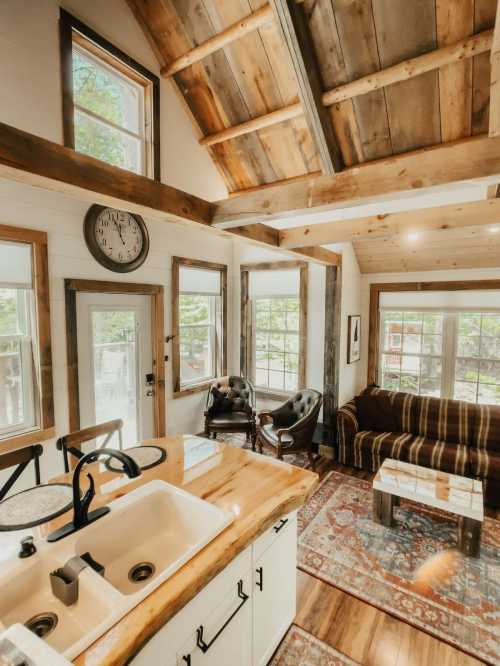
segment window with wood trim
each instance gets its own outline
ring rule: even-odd
[[[223,265],[174,257],[172,266],[173,278],[172,304],[173,322],[173,374],[174,394],[202,389],[215,378],[227,374],[227,267]]]
[[[50,316],[47,257],[47,238],[45,233],[0,225],[0,447],[21,437],[53,429],[54,423],[50,335]],[[38,436],[40,440],[50,437],[53,433],[49,432]],[[20,439],[18,444],[27,443],[24,439]]]
[[[152,178],[160,180],[159,155],[159,79],[150,72],[65,11],[61,10],[60,25],[62,66],[64,145],[118,167]]]
[[[307,263],[293,261],[242,266],[242,355],[242,372],[252,380],[257,388],[264,393],[284,395],[295,392],[306,385],[307,272]]]

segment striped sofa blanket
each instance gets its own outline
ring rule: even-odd
[[[500,508],[500,406],[476,404],[454,400],[420,396],[369,387],[363,393],[385,394],[389,397],[397,428],[395,432],[360,431],[355,400],[350,401],[339,410],[337,416],[338,438],[338,461],[343,464],[373,471],[377,471],[385,458],[392,458],[447,472],[480,479],[484,481],[486,503]]]

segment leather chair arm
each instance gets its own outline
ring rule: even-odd
[[[272,416],[273,412],[269,410],[264,410],[260,412],[259,412],[258,416],[259,422],[260,423],[268,422],[273,420]]]

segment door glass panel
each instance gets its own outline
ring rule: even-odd
[[[123,436],[124,446],[134,445],[140,438],[138,430],[138,383],[137,373],[138,363],[136,339],[137,320],[135,311],[115,310],[111,311],[95,310],[92,314],[92,335],[94,370],[94,387],[96,423],[100,423],[113,419],[120,418],[124,421]]]

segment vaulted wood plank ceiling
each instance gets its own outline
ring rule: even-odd
[[[481,54],[365,94],[333,104],[328,109],[345,166],[487,132],[490,77],[489,52]],[[325,91],[414,57],[457,42],[461,39],[494,27],[496,0],[313,0],[304,0],[302,4],[306,14]],[[174,78],[201,136],[205,137],[297,102],[298,92],[286,47],[270,12],[265,24],[175,74]],[[317,172],[321,167],[316,149],[303,115],[209,146],[210,153],[231,192]],[[168,65],[184,54],[265,6],[267,0],[128,0],[164,65]]]

